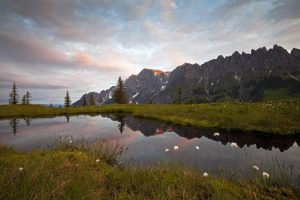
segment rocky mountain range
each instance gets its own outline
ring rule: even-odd
[[[294,48],[290,53],[281,46],[275,45],[270,50],[263,47],[256,50],[251,50],[251,53],[244,53],[234,52],[231,56],[223,57],[222,55],[201,65],[197,64],[184,63],[183,65],[177,67],[171,72],[164,72],[160,70],[144,69],[137,75],[131,75],[124,83],[125,89],[130,102],[142,104],[147,103],[173,103],[178,96],[178,87],[181,86],[181,102],[186,103],[195,102],[193,103],[224,101],[257,101],[279,99],[291,97],[300,97],[300,49]],[[83,95],[80,100],[76,101],[73,105],[78,106],[82,105],[82,100],[85,95],[88,100],[93,94],[97,104],[106,104],[113,103],[112,97],[115,87],[112,87],[99,93],[93,92]]]

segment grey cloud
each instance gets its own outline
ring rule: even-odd
[[[0,57],[2,60],[7,62],[12,61],[16,62],[17,61],[21,62],[36,63],[44,63],[61,64],[65,63],[65,55],[50,48],[37,43],[33,38],[15,38],[12,36],[7,35],[0,32],[0,53],[1,51]]]
[[[274,3],[274,8],[268,13],[267,17],[278,21],[285,19],[299,19],[300,15],[300,1],[298,0],[283,0],[285,1],[280,0],[276,0]]]
[[[100,42],[111,37],[112,36],[117,33],[120,22],[125,20],[127,22],[134,20],[140,20],[145,16],[153,3],[150,1],[114,1],[104,0],[100,1],[92,0],[87,1],[75,0],[56,0],[52,1],[44,0],[27,0],[26,3],[21,3],[17,1],[3,0],[5,1],[0,2],[0,6],[6,7],[5,14],[15,14],[24,18],[32,20],[35,23],[42,28],[48,30],[49,34],[63,39],[67,41],[75,41],[91,43]]]
[[[64,86],[58,85],[54,85],[42,83],[25,83],[19,80],[18,79],[16,83],[18,87],[18,88],[25,89],[66,89],[69,88]],[[7,79],[3,80],[0,79],[0,88],[5,88],[3,89],[11,88],[14,81],[12,80],[8,81]]]

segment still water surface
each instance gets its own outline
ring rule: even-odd
[[[237,171],[241,174],[249,174],[254,173],[252,167],[254,163],[267,172],[275,162],[287,166],[293,166],[293,182],[296,183],[300,173],[300,136],[270,136],[247,133],[224,133],[220,132],[220,136],[214,136],[214,132],[210,131],[206,131],[191,127],[178,126],[157,121],[134,118],[130,116],[101,115],[95,116],[88,116],[82,115],[81,116],[27,119],[20,119],[0,120],[0,142],[12,146],[17,149],[25,151],[39,147],[43,148],[53,144],[58,136],[72,136],[74,140],[80,140],[82,137],[90,141],[98,139],[107,139],[113,142],[118,142],[124,145],[128,146],[128,151],[121,159],[122,163],[127,164],[155,164],[161,161],[173,161],[185,164],[189,166],[195,166],[212,173],[225,174],[231,174]],[[233,142],[237,143],[238,147],[233,149],[230,144]],[[172,150],[175,145],[179,147],[178,151]],[[197,145],[200,149],[195,149]],[[169,148],[169,152],[164,151]]]

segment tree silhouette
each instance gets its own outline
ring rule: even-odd
[[[19,103],[19,96],[15,82],[14,81],[12,89],[9,95],[10,99],[9,97],[9,104],[15,105]]]
[[[25,96],[26,98],[26,103],[28,106],[31,102],[30,103],[31,99],[31,93],[27,91]]]
[[[117,87],[114,93],[113,97],[114,101],[118,104],[126,104],[128,103],[128,99],[124,88],[124,85],[123,81],[120,76],[117,83]]]
[[[22,99],[22,105],[26,105],[26,95],[24,95]]]
[[[71,102],[68,90],[67,90],[65,98],[64,105],[66,107],[70,107],[71,103]]]

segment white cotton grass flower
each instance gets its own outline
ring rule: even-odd
[[[237,148],[238,147],[237,143],[233,142],[230,144],[232,148]]]
[[[174,146],[174,151],[176,151],[180,148],[178,146]]]
[[[221,135],[217,132],[215,133],[214,134],[215,137],[217,137]]]
[[[199,146],[196,146],[195,149],[198,150],[200,149]]]
[[[100,159],[96,159],[97,164],[99,161],[100,163]]]
[[[169,149],[165,149],[165,152],[169,152]]]
[[[203,175],[203,177],[208,177],[208,173],[206,172],[204,172]]]
[[[69,144],[72,144],[73,141],[71,140],[69,140]]]
[[[23,171],[23,167],[21,167],[17,169],[20,171]]]
[[[259,171],[259,167],[257,165],[253,165],[253,169],[257,171]]]
[[[269,173],[265,172],[262,173],[263,178],[269,178],[270,177]]]

